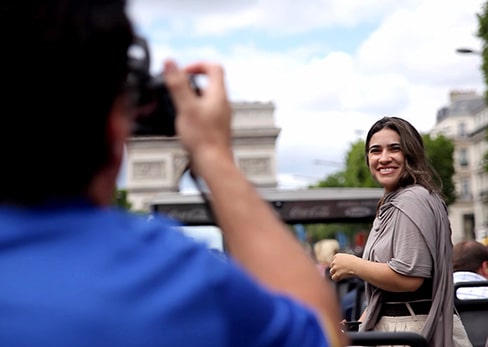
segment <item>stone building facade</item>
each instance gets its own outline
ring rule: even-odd
[[[177,137],[136,136],[130,139],[127,144],[126,185],[129,201],[132,205],[133,209],[147,211],[154,197],[161,193],[180,191],[180,182],[187,169],[188,161],[187,153],[181,148]],[[273,188],[277,187],[276,152],[276,140],[281,130],[275,125],[274,113],[275,107],[272,102],[237,102],[232,104],[233,114],[232,122],[233,140],[233,152],[236,163],[245,173],[249,180],[259,188]]]
[[[453,178],[455,183],[457,198],[456,202],[449,207],[449,211],[453,233],[453,243],[466,239],[475,239],[486,242],[488,235],[488,210],[485,202],[488,195],[488,174],[484,168],[485,161],[484,156],[488,151],[488,143],[486,139],[486,133],[488,126],[488,110],[484,96],[471,91],[451,91],[448,105],[438,110],[436,123],[431,132],[432,137],[441,134],[453,140],[455,148],[454,159],[455,174]]]

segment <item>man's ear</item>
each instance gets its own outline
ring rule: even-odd
[[[117,162],[122,161],[126,141],[132,129],[132,118],[128,107],[126,98],[121,94],[115,101],[112,107],[107,123],[107,140],[109,144],[111,159]]]
[[[488,260],[486,260],[482,262],[480,269],[480,274],[488,280]]]

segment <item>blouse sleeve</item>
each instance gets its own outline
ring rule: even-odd
[[[394,220],[394,226],[392,236],[392,258],[388,261],[388,265],[396,272],[400,274],[428,278],[432,277],[432,259],[426,242],[422,234],[412,219],[398,210],[397,216]],[[422,211],[419,211],[419,216],[414,216],[421,218]],[[430,218],[434,218],[432,215]]]

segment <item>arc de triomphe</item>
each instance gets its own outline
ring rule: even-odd
[[[127,144],[127,169],[126,186],[128,198],[134,210],[148,210],[151,203],[156,195],[167,192],[177,192],[188,161],[187,153],[180,147],[177,137],[140,137],[131,137]],[[259,188],[273,188],[277,186],[276,160],[276,141],[280,131],[275,125],[274,114],[275,108],[273,102],[236,102],[232,104],[233,114],[232,124],[233,136],[233,150],[235,161],[248,178],[252,182]]]

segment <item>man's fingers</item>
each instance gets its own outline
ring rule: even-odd
[[[172,98],[175,103],[175,107],[178,109],[182,108],[191,96],[195,94],[190,85],[188,76],[186,72],[182,70],[180,70],[174,62],[170,60],[165,62],[164,69],[164,79],[165,83],[171,94]]]
[[[221,69],[220,65],[209,63],[202,62],[198,62],[187,66],[183,69],[188,73],[193,74],[204,74],[206,75],[219,73]]]
[[[224,70],[221,65],[206,63],[196,63],[185,67],[184,71],[190,74],[201,74],[206,75],[211,83],[209,84],[209,88],[219,85],[224,85],[225,81],[224,80]]]

